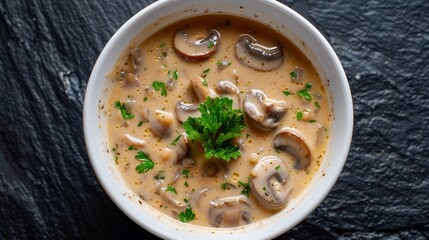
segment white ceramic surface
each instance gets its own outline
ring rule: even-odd
[[[275,1],[248,0],[161,0],[140,11],[122,26],[114,35],[107,44],[100,55],[94,67],[87,86],[84,105],[83,117],[85,140],[92,166],[101,184],[110,197],[121,210],[135,222],[149,231],[163,238],[170,239],[235,239],[266,239],[273,238],[290,229],[301,221],[316,208],[329,192],[337,179],[346,160],[351,140],[353,125],[353,112],[351,94],[344,71],[334,51],[324,37],[305,19],[289,8]],[[297,199],[291,202],[286,209],[269,219],[234,229],[220,229],[201,227],[182,223],[159,213],[148,205],[139,203],[138,199],[126,185],[118,172],[111,156],[107,153],[106,132],[106,118],[103,112],[99,109],[107,99],[111,82],[106,77],[121,54],[131,42],[138,38],[143,40],[153,33],[165,26],[187,17],[202,14],[206,11],[211,12],[221,12],[253,19],[269,25],[289,38],[311,59],[326,85],[328,93],[332,99],[331,104],[334,117],[330,131],[331,140],[325,157],[318,172],[305,192]]]

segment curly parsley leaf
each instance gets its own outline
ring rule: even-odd
[[[119,109],[124,120],[128,120],[134,118],[134,114],[128,113],[125,106],[125,103],[121,104],[120,100],[119,102],[118,100],[116,103],[115,101],[115,108]]]
[[[145,173],[154,168],[154,162],[150,159],[149,158],[146,154],[141,151],[139,151],[135,158],[142,161],[138,166],[137,164],[136,171],[139,173]]]
[[[232,108],[233,101],[227,97],[211,99],[209,96],[204,102],[200,104],[199,109],[201,116],[197,118],[189,117],[183,124],[189,139],[201,142],[204,148],[204,154],[205,158],[219,158],[229,162],[233,158],[235,159],[241,155],[238,147],[230,143],[230,140],[236,137],[242,136],[241,132],[246,126],[244,122],[244,115],[241,110]]]
[[[178,216],[180,220],[180,221],[184,223],[189,222],[195,219],[195,214],[190,206],[189,207],[188,206],[184,212],[180,212],[178,215]]]
[[[170,185],[168,185],[166,189],[166,191],[169,191],[176,194],[177,196],[177,192],[175,188]]]
[[[167,92],[165,83],[164,82],[154,81],[152,85],[152,88],[153,86],[156,91],[162,90],[161,91],[161,96],[167,96]]]

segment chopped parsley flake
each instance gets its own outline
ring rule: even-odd
[[[205,78],[203,78],[202,82],[203,86],[206,86],[207,88],[208,84]]]
[[[171,79],[172,79],[176,81],[178,80],[179,74],[177,70],[178,69],[174,70],[171,76],[170,75]],[[168,75],[170,72],[169,70]]]
[[[228,189],[227,188],[227,183],[225,182],[221,184],[221,188],[224,190]]]
[[[189,187],[189,185],[187,181],[185,181],[184,184],[184,186]]]
[[[250,185],[250,178],[249,176],[248,181],[247,183],[244,183],[240,181],[238,181],[239,185],[243,187],[243,191],[242,189],[241,194],[246,195],[248,198],[251,190]]]
[[[185,169],[182,171],[182,175],[188,177],[189,177],[189,170]]]
[[[307,83],[305,87],[305,89],[298,91],[297,94],[298,96],[302,97],[308,101],[311,101],[312,98],[310,93],[309,90],[311,89],[312,85],[311,83]]]
[[[297,112],[297,116],[296,117],[298,121],[301,121],[303,117],[303,113],[301,112]]]
[[[291,95],[291,93],[285,90],[284,89],[283,93],[286,97],[287,96]]]
[[[213,47],[214,46],[216,42],[215,41],[210,39],[208,43],[207,44],[207,48],[209,48],[209,49]]]
[[[315,107],[320,109],[320,105],[316,100],[314,103]]]
[[[201,75],[202,78],[204,78],[208,75],[207,74],[210,70],[210,68],[209,68],[205,70],[204,70],[202,74]]]
[[[189,222],[195,219],[195,214],[190,206],[189,207],[188,206],[184,212],[180,212],[178,215],[178,216],[180,220],[180,221],[184,223]]]
[[[148,101],[148,98],[146,97],[145,96],[143,100],[144,102]]]
[[[172,192],[176,194],[177,196],[177,192],[175,188],[170,185],[168,185],[166,189],[166,191]]]
[[[143,122],[144,121],[140,121],[137,126],[139,127],[142,126]]]
[[[310,124],[311,123],[317,122],[317,120],[309,120]]]
[[[294,71],[290,72],[290,76],[294,79],[298,78],[297,77],[297,73],[295,69]]]
[[[280,170],[280,165],[277,165],[275,168],[276,171]]]
[[[179,140],[182,135],[181,133],[180,135],[178,135],[175,139],[171,144],[171,145],[176,146],[176,144]]]
[[[166,87],[164,82],[154,81],[152,85],[152,88],[153,86],[156,91],[162,90],[161,91],[161,96],[167,96],[167,92]]]
[[[125,106],[125,103],[121,104],[120,100],[119,102],[118,100],[116,103],[115,101],[115,108],[119,109],[124,120],[128,120],[134,118],[134,114],[128,113]]]

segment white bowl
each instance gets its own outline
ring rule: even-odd
[[[110,197],[121,210],[134,221],[147,230],[160,237],[170,239],[247,239],[266,239],[273,238],[289,230],[301,221],[317,207],[330,191],[339,176],[347,157],[352,135],[353,123],[353,112],[351,94],[344,71],[333,49],[322,35],[305,19],[289,8],[275,1],[219,0],[188,0],[184,1],[174,0],[162,0],[152,4],[139,12],[124,24],[114,35],[107,44],[100,55],[94,67],[87,86],[84,105],[83,118],[86,145],[92,166],[101,184]],[[221,229],[202,227],[182,223],[160,213],[145,203],[141,203],[122,179],[116,167],[112,158],[107,151],[106,117],[101,108],[108,98],[111,81],[106,81],[106,76],[112,69],[116,61],[131,42],[137,39],[144,39],[166,26],[181,19],[206,13],[220,12],[252,19],[268,25],[285,35],[311,60],[319,73],[330,97],[333,117],[330,133],[330,142],[324,159],[321,166],[308,187],[300,197],[284,210],[268,219],[241,227],[230,229]]]

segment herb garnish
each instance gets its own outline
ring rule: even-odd
[[[139,127],[142,126],[143,122],[144,121],[140,121],[137,126]]]
[[[215,45],[216,41],[215,41],[211,39],[210,39],[208,43],[207,44],[207,48],[209,48],[209,49],[213,47]]]
[[[243,187],[244,188],[241,192],[241,194],[246,195],[248,198],[251,190],[250,185],[250,178],[249,176],[248,181],[247,183],[244,183],[240,181],[238,181],[239,185]]]
[[[204,148],[204,154],[205,158],[220,158],[228,162],[233,158],[235,159],[241,155],[238,147],[230,143],[231,138],[242,136],[241,132],[246,126],[244,122],[244,115],[241,109],[233,109],[232,106],[233,101],[226,97],[213,99],[209,97],[201,104],[200,103],[199,110],[202,116],[197,118],[189,117],[183,124],[189,139],[201,142]]]
[[[297,77],[297,73],[295,69],[294,71],[290,72],[290,76],[294,79],[298,78]]]
[[[179,218],[181,222],[185,222],[183,223],[189,222],[195,219],[195,214],[190,206],[189,207],[188,206],[184,212],[180,212],[178,215]]]
[[[292,94],[288,91],[284,90],[283,93],[285,96],[288,96]]]
[[[142,161],[138,166],[137,164],[136,171],[139,173],[145,173],[154,168],[154,162],[150,159],[149,158],[146,154],[141,151],[139,151],[135,158]]]
[[[185,181],[184,184],[184,186],[189,187],[189,185],[187,181]]]
[[[303,118],[303,113],[301,112],[297,112],[297,116],[296,117],[298,121],[301,121]]]
[[[185,169],[182,171],[182,175],[186,177],[189,177],[189,170]]]
[[[177,196],[177,192],[175,188],[170,185],[168,185],[166,189],[166,191],[172,192],[176,194]]]
[[[119,102],[118,100],[116,103],[115,101],[115,108],[119,109],[124,120],[128,120],[134,118],[134,114],[128,113],[125,106],[125,103],[121,104],[120,100]]]
[[[316,100],[314,103],[315,107],[320,109],[320,106],[318,102]]]
[[[172,79],[176,81],[178,80],[178,78],[179,74],[177,70],[178,69],[174,70],[171,76],[170,75],[171,79]],[[170,74],[170,71],[168,71],[168,74]]]
[[[276,171],[280,170],[280,165],[277,165],[275,168]]]
[[[307,83],[305,87],[306,88],[297,92],[297,95],[302,97],[308,101],[311,101],[312,98],[310,93],[309,90],[311,89],[312,85],[311,83]]]
[[[177,136],[175,140],[171,143],[171,145],[176,146],[176,144],[179,140],[182,135],[183,134],[181,134]]]
[[[145,96],[143,100],[144,102],[148,101],[148,98],[146,97]]]
[[[317,120],[309,120],[310,124],[311,123],[317,122]]]
[[[228,189],[227,188],[227,183],[225,182],[221,184],[221,188],[224,190]]]
[[[167,92],[166,87],[164,82],[154,81],[152,85],[156,91],[159,91],[161,88],[161,96],[167,96]]]
[[[207,87],[208,85],[208,84],[205,78],[203,78],[202,82],[203,86]]]
[[[205,78],[207,74],[210,70],[210,68],[209,68],[205,70],[204,70],[202,74],[201,75],[202,78]]]

